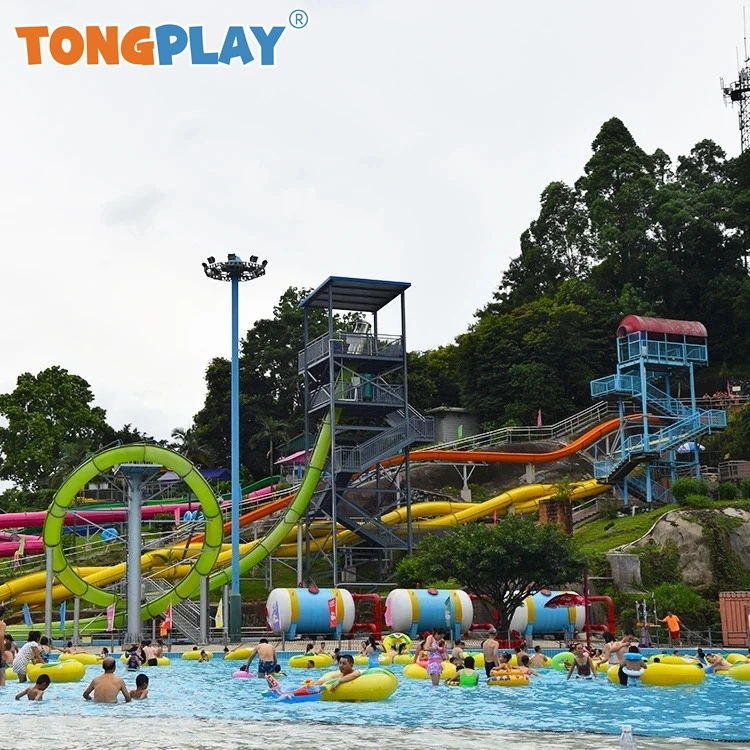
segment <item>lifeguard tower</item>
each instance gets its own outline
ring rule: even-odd
[[[319,560],[329,561],[333,587],[341,583],[369,585],[368,577],[386,581],[392,571],[392,551],[412,549],[411,494],[409,447],[416,443],[434,440],[433,419],[424,417],[409,406],[405,295],[410,283],[339,277],[330,277],[298,305],[304,312],[304,349],[299,353],[298,370],[304,378],[305,454],[311,456],[314,426],[327,416],[332,424],[330,458],[306,515],[306,540],[299,548],[305,550],[303,580],[321,576]],[[399,303],[400,332],[383,334],[378,324],[381,310],[392,303]],[[308,316],[311,310],[326,310],[329,331],[312,341],[308,337]],[[380,463],[398,455],[403,467],[398,484],[384,478]],[[334,316],[337,311],[361,313],[364,319],[351,330],[338,330]],[[396,529],[379,521],[384,511],[405,508],[406,523]],[[353,539],[340,543],[338,533],[342,528],[355,533]],[[314,525],[328,527],[326,536],[311,533]]]
[[[703,324],[696,321],[674,320],[629,315],[620,322],[617,331],[617,374],[591,381],[591,397],[617,399],[620,423],[615,439],[607,441],[604,451],[594,462],[594,475],[600,481],[620,488],[626,506],[632,494],[650,504],[654,501],[668,502],[671,498],[668,487],[677,477],[677,454],[685,452],[685,446],[694,446],[693,473],[700,477],[699,436],[727,426],[727,413],[722,410],[697,408],[694,368],[708,366],[707,330]],[[678,382],[687,386],[685,397],[674,396]],[[634,399],[638,405],[635,412],[629,411],[628,406]]]

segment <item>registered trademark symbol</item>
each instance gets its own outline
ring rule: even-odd
[[[291,26],[295,28],[300,29],[304,28],[308,24],[309,18],[306,11],[298,9],[291,12],[289,18],[289,22]]]

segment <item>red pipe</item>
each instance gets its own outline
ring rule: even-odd
[[[600,595],[588,596],[588,604],[599,602],[606,602],[608,611],[608,623],[606,626],[602,625],[596,625],[588,624],[587,626],[589,630],[605,631],[605,629],[614,634],[616,630],[615,608],[611,597]],[[588,606],[586,609],[588,614]]]
[[[353,593],[352,597],[355,603],[355,612],[357,601],[372,601],[374,605],[374,609],[373,622],[354,622],[352,626],[352,631],[361,630],[370,630],[377,640],[381,640],[383,628],[382,607],[382,601],[380,595],[375,593],[367,594],[361,594]]]

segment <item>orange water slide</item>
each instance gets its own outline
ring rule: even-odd
[[[239,526],[243,527],[249,524],[265,518],[273,513],[286,508],[294,497],[293,493],[262,505],[249,512],[244,514],[239,517]],[[203,533],[190,538],[190,544],[202,543],[204,537]],[[225,523],[223,527],[224,535],[230,533],[232,525],[230,521]]]
[[[442,450],[438,449],[418,450],[410,453],[411,462],[424,461],[465,463],[469,461],[480,463],[546,463],[566,458],[584,449],[608,434],[617,430],[621,424],[619,418],[613,418],[598,425],[585,433],[569,444],[553,451],[539,453],[462,450]],[[383,466],[395,465],[403,460],[400,456],[382,462]],[[632,415],[639,419],[642,415]]]

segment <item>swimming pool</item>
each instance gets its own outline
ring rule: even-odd
[[[321,702],[294,704],[269,700],[260,695],[265,688],[265,680],[230,678],[238,663],[215,658],[208,663],[184,662],[177,653],[169,667],[147,669],[151,681],[149,700],[135,705],[106,706],[83,702],[81,694],[89,679],[101,672],[98,666],[88,667],[84,682],[51,685],[41,705],[23,701],[8,705],[18,688],[15,682],[9,683],[1,699],[10,731],[28,729],[27,716],[38,727],[40,715],[69,736],[65,746],[86,747],[83,735],[74,742],[76,725],[89,736],[104,718],[137,718],[138,724],[160,721],[171,737],[192,725],[201,736],[199,743],[181,739],[182,747],[213,747],[204,731],[225,737],[223,747],[264,746],[267,732],[310,748],[336,746],[339,741],[363,743],[362,737],[377,736],[380,747],[388,736],[393,747],[404,746],[406,727],[412,748],[416,737],[424,735],[425,741],[441,726],[434,747],[446,747],[445,737],[463,738],[461,746],[465,748],[467,733],[490,737],[499,734],[507,740],[512,732],[515,747],[525,746],[519,733],[536,730],[605,734],[610,737],[576,738],[571,735],[529,735],[529,747],[615,747],[622,723],[631,723],[637,736],[654,738],[642,747],[662,747],[668,737],[750,743],[750,684],[711,674],[702,685],[682,688],[631,687],[622,689],[606,680],[566,682],[564,673],[547,669],[526,688],[512,689],[481,687],[474,689],[432,687],[427,681],[400,679],[399,689],[388,702],[351,704]],[[328,670],[286,670],[292,682],[320,675]],[[130,722],[108,722],[111,739],[119,738],[119,727]],[[118,671],[134,687],[135,677],[119,664]],[[313,733],[321,745],[303,737],[317,724],[320,729]],[[279,655],[283,665],[291,654]],[[329,725],[346,725],[350,728],[342,735],[342,727]],[[498,742],[487,740],[487,747]]]

